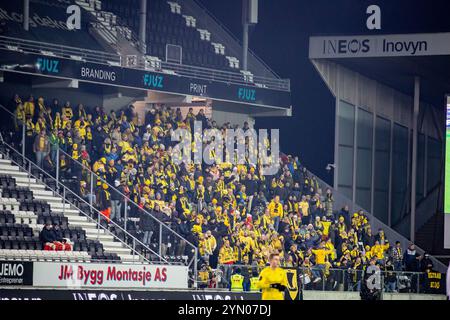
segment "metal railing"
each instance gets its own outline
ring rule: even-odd
[[[61,198],[63,205],[61,212],[64,216],[66,208],[65,204],[68,204],[78,211],[91,222],[96,224],[97,234],[97,240],[101,242],[100,237],[100,230],[104,230],[104,234],[109,234],[117,241],[121,243],[124,247],[129,249],[133,256],[133,263],[140,263],[144,262],[149,263],[157,263],[159,262],[151,261],[144,255],[136,249],[137,244],[144,247],[147,251],[159,257],[161,263],[169,263],[167,260],[160,256],[150,248],[145,245],[139,240],[133,236],[128,234],[127,236],[132,240],[132,245],[123,240],[114,233],[110,231],[111,226],[123,232],[126,232],[121,227],[112,221],[110,220],[108,228],[101,223],[104,218],[101,212],[92,206],[86,201],[59,181],[58,181],[32,161],[22,156],[22,154],[9,144],[2,140],[0,144],[8,148],[9,153],[4,154],[5,158],[11,160],[11,162],[21,168],[23,172],[27,172],[28,176],[28,187],[31,187],[31,180],[32,178],[53,192],[54,195]],[[79,203],[83,203],[91,210],[92,214],[88,214],[74,201],[68,200],[69,196],[75,198]],[[52,187],[49,182],[32,172],[38,170],[39,174],[55,183],[56,188]],[[22,158],[22,163],[15,160],[13,154]],[[141,260],[134,259],[135,255],[139,256]],[[92,217],[96,215],[96,219]]]
[[[68,154],[58,146],[56,150],[56,156],[55,177],[52,176],[30,160],[26,158],[26,151],[27,147],[26,140],[26,124],[20,121],[16,121],[16,116],[0,104],[0,110],[4,111],[11,117],[12,123],[20,123],[21,127],[15,129],[21,129],[23,135],[18,139],[23,151],[20,152],[10,145],[3,141],[3,143],[19,154],[27,163],[31,163],[44,175],[56,183],[57,190],[51,189],[66,201],[69,194],[88,206],[91,214],[97,213],[98,218],[96,222],[99,228],[108,229],[100,224],[103,214],[95,208],[93,198],[95,193],[94,186],[98,182],[107,184],[110,191],[121,195],[124,203],[124,225],[122,226],[111,220],[109,224],[113,226],[125,235],[128,239],[132,239],[134,251],[137,245],[146,251],[156,255],[161,262],[173,263],[164,257],[167,255],[162,251],[169,251],[173,244],[173,251],[177,249],[174,244],[184,246],[191,250],[184,250],[188,256],[188,260],[184,263],[191,269],[194,279],[197,272],[198,248],[191,243],[153,215],[144,208],[140,208],[139,205],[124,194],[90,169]],[[145,214],[155,223],[159,233],[157,248],[158,252],[152,249],[146,244],[136,238],[127,231],[127,224],[129,220],[127,215],[128,209],[134,205],[139,215]],[[62,172],[59,166],[61,156],[64,156],[72,165],[79,166],[78,170],[84,170],[88,173],[90,185],[89,190],[89,202],[78,195],[65,185]],[[77,208],[85,215],[91,217],[81,210],[81,209]]]
[[[124,60],[122,56],[118,54],[107,53],[107,52],[88,49],[35,41],[2,36],[0,36],[0,48],[9,50],[13,52],[18,52],[37,54],[46,54],[43,52],[51,52],[53,56],[71,60],[121,66],[125,68],[144,70],[150,70],[155,72],[179,75],[179,76],[195,78],[203,80],[216,81],[232,84],[252,86],[282,91],[290,91],[290,84],[289,80],[267,78],[263,77],[253,76],[253,82],[249,82],[243,74],[232,72],[187,65],[162,62],[162,66],[161,70],[157,70],[146,68],[144,61],[137,59],[141,62],[135,67],[130,67],[122,66]]]
[[[303,290],[336,291],[354,291],[359,292],[365,277],[365,270],[348,268],[322,268],[315,266],[309,268],[301,267],[285,267],[291,269],[297,269],[298,286]],[[374,274],[378,276],[379,291],[389,293],[411,293],[415,294],[424,293],[430,293],[430,288],[426,286],[426,272],[414,272],[395,270],[389,271],[378,269],[378,271]],[[243,287],[244,291],[250,291],[250,278],[253,276],[259,276],[260,271],[264,268],[256,265],[240,265],[218,265],[217,269],[212,271],[213,274],[221,288],[230,288],[230,278],[232,274],[238,270],[240,274],[244,276],[244,280]],[[441,278],[445,280],[446,274],[441,272]],[[200,282],[200,286],[207,288],[205,283]],[[435,288],[439,290],[444,288]]]
[[[45,54],[42,52],[51,52],[56,57],[87,62],[107,64],[115,63],[120,65],[121,61],[121,57],[119,55],[96,50],[55,44],[46,42],[40,42],[32,40],[21,39],[3,36],[0,36],[0,48],[9,50],[35,54]]]
[[[344,206],[348,206],[350,214],[361,211],[368,213],[368,217],[369,223],[374,231],[381,229],[385,232],[386,238],[390,240],[393,245],[396,241],[400,241],[402,248],[406,249],[410,245],[410,240],[393,229],[381,221],[367,210],[363,208],[347,197],[332,187],[315,175],[309,171],[307,171],[309,176],[313,177],[318,181],[319,187],[323,192],[327,189],[332,190],[334,200],[333,205],[334,211],[340,211]],[[431,255],[430,257],[437,270],[444,273],[447,268],[443,263]],[[415,247],[417,252],[424,255],[425,251],[416,245]]]

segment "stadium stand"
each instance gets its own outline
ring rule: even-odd
[[[222,70],[239,71],[239,59],[233,56],[228,55],[225,47],[218,38],[205,29],[200,28],[195,17],[184,14],[182,5],[169,1],[149,1],[147,11],[147,27],[146,32],[147,54],[152,57],[156,57],[166,62],[166,44],[181,47],[182,63],[189,65],[200,66]],[[134,0],[125,2],[120,0],[102,1],[89,1],[85,0],[76,2],[89,10],[95,12],[112,27],[126,28],[129,40],[137,41],[135,36],[139,29],[139,1]]]
[[[27,132],[32,137],[29,141],[40,141],[39,133],[44,132],[42,138],[55,148],[60,148],[60,167],[71,168],[62,179],[75,179],[77,195],[86,195],[92,171],[97,177],[95,185],[96,206],[111,223],[126,224],[128,232],[164,256],[172,257],[188,255],[188,247],[170,234],[163,234],[164,243],[159,244],[159,225],[154,223],[144,211],[166,224],[198,248],[201,268],[199,281],[205,286],[227,286],[235,265],[250,265],[259,268],[267,263],[268,252],[280,251],[283,265],[304,268],[312,284],[329,275],[332,269],[352,270],[352,284],[357,285],[361,279],[361,272],[370,264],[379,264],[384,270],[415,272],[427,270],[429,259],[416,260],[420,256],[412,246],[406,248],[395,244],[396,239],[387,239],[383,230],[372,230],[369,215],[363,211],[351,212],[346,207],[335,207],[332,190],[322,190],[318,179],[304,168],[297,157],[282,154],[280,171],[272,176],[261,175],[259,167],[248,163],[234,166],[230,163],[215,165],[175,165],[169,151],[174,144],[169,137],[174,128],[192,128],[195,120],[202,121],[205,128],[235,128],[230,122],[219,127],[214,120],[204,116],[203,111],[195,114],[190,110],[184,118],[180,110],[162,105],[154,105],[141,122],[132,105],[115,112],[106,113],[100,108],[89,108],[83,100],[83,108],[47,104],[51,97],[40,97],[37,103],[24,101],[16,95],[12,102],[16,116],[27,120]],[[20,191],[7,179],[1,183],[7,185],[6,190],[25,206],[32,196],[37,200],[51,201],[51,210],[57,201],[50,196]],[[75,213],[68,215],[68,225],[85,227],[87,222],[78,222],[79,216]],[[41,222],[54,217],[46,215],[48,208],[33,209]],[[125,199],[129,201],[128,215],[112,201]],[[54,171],[53,155],[47,152],[48,172]],[[220,283],[215,275],[217,270],[223,271]],[[107,194],[107,203],[101,202],[102,194]],[[11,168],[7,172],[15,172],[14,179],[21,176]],[[27,150],[28,157],[34,157],[33,150]],[[19,137],[18,132],[4,136]],[[58,220],[63,227],[66,223]]]
[[[62,2],[57,0],[51,1],[33,0],[29,2],[33,13],[30,18],[30,29],[27,33],[22,27],[22,12],[23,10],[21,1],[2,1],[0,4],[0,19],[5,25],[1,35],[5,36],[30,40],[77,47],[101,50],[108,49],[101,46],[91,34],[87,32],[79,32],[67,29],[66,21],[68,16],[66,12],[67,5],[64,6]],[[89,16],[82,11],[82,27],[88,29],[92,22]]]
[[[174,145],[170,138],[172,131],[178,127],[192,130],[194,121],[201,121],[204,127],[222,130],[240,127],[230,123],[219,125],[201,111],[196,114],[191,110],[184,117],[180,109],[159,104],[153,105],[142,120],[131,105],[115,111],[90,105],[90,101],[71,101],[55,104],[52,96],[34,98],[16,95],[8,103],[8,110],[14,113],[14,119],[1,128],[0,163],[0,259],[34,260],[132,262],[136,260],[182,262],[193,256],[191,242],[198,251],[198,283],[200,287],[228,287],[232,273],[243,272],[247,282],[254,271],[266,266],[270,252],[279,251],[283,267],[299,267],[312,284],[336,286],[321,280],[337,278],[334,269],[345,275],[348,290],[353,290],[360,285],[363,270],[371,264],[377,264],[386,272],[424,272],[432,262],[413,247],[395,244],[396,238],[388,238],[383,229],[373,230],[370,215],[362,210],[351,211],[341,203],[337,205],[332,191],[304,167],[297,156],[281,154],[279,171],[270,177],[262,174],[259,165],[222,163],[217,165],[176,165],[169,152]],[[182,63],[239,72],[239,60],[227,54],[227,49],[213,33],[201,28],[201,19],[184,13],[182,4],[169,1],[149,1],[147,33],[147,55],[165,61],[166,45],[177,45],[183,48]],[[138,28],[138,1],[119,1],[77,0],[85,11],[89,26],[97,29],[111,48],[116,47],[118,34],[122,33],[137,48],[135,34]],[[75,33],[57,27],[51,32],[38,23],[25,35],[18,22],[8,19],[5,29],[8,36],[70,45],[99,50],[104,47],[97,38],[86,32]],[[62,235],[71,245],[74,250],[62,251],[45,250],[45,244],[39,236],[46,225],[58,225]],[[35,1],[36,14],[47,15],[55,21],[64,20],[58,9],[48,10],[47,6],[58,4],[59,0]],[[2,15],[17,9],[12,2],[0,5]],[[23,148],[30,163],[15,151]],[[25,147],[21,144],[22,124],[25,128]],[[406,280],[414,282],[414,275]]]

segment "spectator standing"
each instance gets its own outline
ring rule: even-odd
[[[123,188],[121,185],[120,181],[116,180],[115,179],[114,184],[114,185],[116,189],[111,190],[111,217],[110,215],[111,220],[117,220],[121,218],[121,212]]]
[[[269,204],[268,208],[270,212],[271,217],[273,218],[275,231],[278,231],[280,220],[283,216],[283,207],[281,203],[280,202],[280,198],[279,196],[275,196],[275,197]]]
[[[107,222],[109,223],[110,219],[111,209],[111,195],[109,191],[108,190],[108,186],[106,183],[102,183],[101,188],[98,192],[97,200],[100,213],[105,217]]]
[[[403,249],[402,249],[400,241],[397,241],[395,246],[392,250],[392,254],[393,266],[395,271],[402,271],[403,267]]]
[[[43,161],[46,156],[50,151],[50,148],[48,138],[44,130],[40,130],[42,131],[36,136],[33,146],[33,152],[35,153],[36,159],[36,164],[41,168],[43,168]]]

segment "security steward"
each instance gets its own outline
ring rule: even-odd
[[[243,290],[244,276],[241,275],[241,270],[238,268],[236,268],[230,279],[231,285],[231,291],[234,292],[242,292]]]
[[[250,286],[249,291],[252,292],[259,292],[260,290],[258,286],[259,279],[258,274],[257,272],[253,272],[252,277],[250,279]]]
[[[269,263],[270,265],[262,270],[259,277],[258,286],[262,291],[262,300],[284,300],[284,294],[285,290],[288,285],[287,276],[285,270],[279,267],[280,263],[280,258],[279,253],[272,253],[269,257]]]

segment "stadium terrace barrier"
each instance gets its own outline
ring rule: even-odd
[[[96,63],[113,66],[125,66],[127,61],[121,55],[75,47],[54,44],[50,43],[0,36],[0,48],[9,51],[17,53],[29,53],[42,55],[44,53],[50,57],[62,58],[80,62],[91,63]],[[157,70],[146,67],[145,62],[138,58],[139,63],[134,66],[127,66],[130,69],[134,69],[151,71],[208,81],[212,81],[223,82],[229,84],[251,86],[258,88],[269,89],[286,92],[290,92],[290,81],[286,79],[278,79],[253,76],[253,80],[251,83],[242,73],[217,70],[194,66],[163,62],[161,64],[161,69]]]
[[[304,294],[309,291],[340,292],[343,294],[349,292],[360,292],[362,280],[366,276],[365,271],[352,269],[336,268],[323,269],[318,267],[314,267],[309,268],[301,267],[297,268],[293,267],[285,267],[288,274],[288,288],[299,288]],[[377,273],[380,277],[380,287],[383,293],[399,293],[412,295],[419,294],[445,294],[445,285],[446,274],[433,271],[429,273],[421,272],[391,271],[381,271]],[[252,265],[218,265],[218,267],[214,272],[220,287],[229,289],[231,273],[239,270],[240,274],[244,276],[244,290],[249,291],[249,280],[253,274],[259,274],[263,267]]]
[[[361,300],[359,292],[337,292],[317,291],[311,290],[313,291],[305,291],[303,295],[303,300],[346,300]],[[446,300],[445,295],[425,294],[419,294],[397,293],[382,293],[381,300]]]
[[[11,300],[102,300],[195,300],[205,301],[212,300],[232,301],[247,300],[260,300],[260,293],[245,293],[222,291],[186,291],[178,290],[174,291],[164,290],[143,290],[78,290],[74,289],[70,290],[52,289],[15,289],[0,289],[0,301]]]
[[[400,241],[403,248],[407,248],[410,244],[410,240],[393,229],[381,221],[367,210],[366,210],[351,200],[319,178],[312,173],[308,171],[308,175],[315,177],[318,182],[320,188],[323,192],[328,189],[332,190],[334,201],[334,206],[338,211],[345,206],[348,206],[350,214],[351,213],[357,212],[361,211],[369,213],[369,222],[371,226],[373,231],[381,229],[385,232],[386,238],[390,240],[392,245],[397,241]],[[435,269],[440,272],[446,272],[448,267],[440,261],[435,257],[430,255],[430,259],[432,260]],[[416,251],[420,254],[424,254],[426,252],[415,244]]]
[[[53,262],[36,261],[32,262],[7,261],[0,261],[0,286],[25,286],[55,288],[84,289],[188,289],[188,269],[186,266],[147,264],[141,264],[91,263]]]

